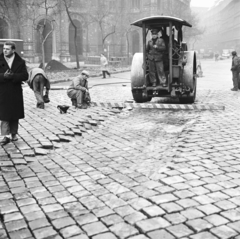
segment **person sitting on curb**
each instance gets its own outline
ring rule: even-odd
[[[46,74],[43,69],[39,68],[34,68],[29,71],[29,77],[27,82],[30,87],[34,92],[37,102],[36,108],[44,109],[45,107],[44,103],[48,103],[50,102],[49,98],[50,82]],[[45,96],[44,93],[44,86],[45,88]]]
[[[81,75],[76,76],[78,77],[73,78],[72,82],[69,87],[67,91],[67,94],[70,99],[71,97],[72,105],[79,109],[86,109],[88,105],[90,105],[91,100],[89,92],[88,85],[89,72],[85,70],[84,69],[81,73]]]
[[[103,78],[106,78],[106,73],[110,78],[111,76],[111,75],[108,70],[108,61],[106,57],[105,58],[104,54],[101,54],[100,56],[101,68],[103,76]]]

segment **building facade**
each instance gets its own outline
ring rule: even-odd
[[[221,53],[223,49],[234,49],[240,52],[240,10],[239,12],[240,6],[240,0],[220,0],[211,8],[205,13],[203,17],[202,22],[204,22],[205,28],[205,32],[201,42],[198,45],[199,48],[207,49],[209,48],[213,49],[213,51]]]
[[[49,4],[47,9],[39,5],[26,5],[33,0],[18,0],[23,5],[14,5],[15,0],[9,0],[8,11],[4,10],[0,13],[0,38],[19,38],[24,40],[24,57],[30,62],[40,62],[43,56],[42,46],[44,49],[46,62],[52,59],[58,60],[62,62],[75,61],[75,27],[77,27],[77,44],[80,60],[84,60],[86,57],[98,55],[103,51],[109,56],[128,56],[142,50],[141,29],[130,26],[131,22],[143,17],[157,15],[170,15],[184,18],[184,14],[190,10],[190,0],[71,0],[48,0]],[[64,2],[72,3],[65,8]]]

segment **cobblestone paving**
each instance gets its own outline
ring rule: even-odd
[[[191,239],[240,238],[240,173],[239,158],[240,154],[239,107],[239,92],[230,92],[223,90],[199,90],[197,103],[218,103],[226,106],[226,111],[173,111],[143,110],[123,111],[94,107],[84,110],[69,109],[68,114],[60,114],[56,107],[59,104],[70,104],[64,91],[51,91],[51,102],[44,111],[35,109],[35,101],[31,91],[24,89],[26,112],[26,118],[21,121],[20,140],[14,144],[11,143],[0,150],[1,159],[0,188],[0,238],[43,239],[41,238],[68,239],[162,239],[187,238]],[[132,98],[128,86],[94,87],[91,92],[94,101],[109,101],[113,99],[117,101]]]

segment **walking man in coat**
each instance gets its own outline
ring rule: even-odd
[[[231,90],[234,91],[238,91],[239,85],[238,87],[239,77],[239,71],[238,58],[237,53],[236,51],[232,51],[232,65],[231,69],[232,73],[233,87]]]
[[[28,74],[25,62],[15,51],[16,47],[14,42],[5,42],[3,48],[3,52],[0,56],[0,111],[1,129],[1,133],[4,137],[0,143],[2,146],[8,144],[11,140],[16,141],[19,139],[17,138],[19,119],[24,118],[24,106],[23,99],[22,88],[21,84],[28,79]]]
[[[37,101],[37,108],[44,109],[45,106],[44,103],[48,103],[50,102],[49,98],[50,82],[46,74],[43,69],[39,68],[34,68],[29,71],[29,78],[27,82],[31,89],[34,91],[35,97]],[[44,92],[44,87],[45,89],[45,95]]]
[[[100,58],[101,68],[103,76],[103,78],[106,78],[106,73],[110,78],[111,76],[111,75],[108,70],[108,61],[106,57],[102,54],[101,53]]]
[[[87,79],[89,78],[89,72],[85,70],[83,70],[81,74],[74,78],[73,78],[72,82],[67,91],[67,94],[70,99],[71,97],[72,105],[79,109],[86,109],[88,104],[90,104],[91,100],[88,87],[88,83]]]
[[[160,32],[156,29],[152,29],[151,31],[152,35],[152,39],[148,41],[146,48],[148,60],[149,60],[149,73],[150,81],[153,87],[157,87],[157,78],[159,79],[160,85],[164,86],[165,88],[166,84],[166,77],[165,77],[163,61],[164,52],[166,49],[166,47],[163,39],[158,37],[158,32]]]

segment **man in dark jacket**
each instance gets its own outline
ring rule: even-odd
[[[165,77],[163,61],[164,52],[166,49],[166,47],[163,39],[158,37],[158,32],[160,32],[156,29],[152,29],[151,31],[152,35],[152,39],[148,41],[146,48],[148,60],[149,60],[149,75],[151,84],[155,87],[157,84],[157,77],[159,80],[161,85],[166,86],[166,77]]]
[[[230,90],[234,91],[238,91],[239,85],[238,87],[239,75],[239,70],[238,59],[239,61],[237,54],[236,50],[235,52],[234,50],[232,53],[232,65],[231,69],[232,73],[233,86],[235,86]]]
[[[81,74],[74,78],[73,78],[72,82],[69,87],[67,91],[67,94],[70,99],[71,97],[72,105],[79,109],[86,109],[88,105],[90,105],[91,100],[89,92],[88,85],[89,72],[85,70],[83,70]]]
[[[28,73],[26,67],[25,61],[15,52],[15,43],[11,42],[5,42],[3,48],[3,52],[0,56],[0,111],[1,129],[1,133],[4,137],[0,143],[2,146],[10,142],[10,135],[12,141],[18,140],[17,136],[19,119],[24,118],[24,108],[23,99],[22,88],[21,84],[28,79]]]

